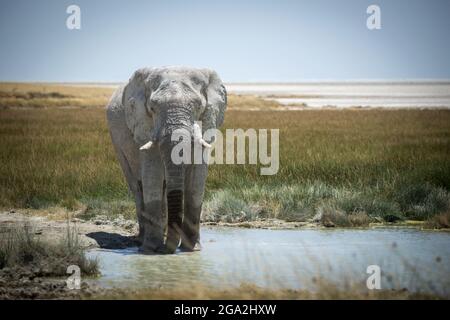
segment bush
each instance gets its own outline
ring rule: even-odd
[[[288,221],[305,221],[324,210],[336,226],[351,226],[368,225],[369,221],[381,220],[388,222],[396,222],[407,218],[425,220],[432,216],[449,210],[449,193],[443,189],[426,184],[420,185],[407,185],[390,194],[386,194],[373,188],[360,191],[342,187],[335,187],[318,182],[306,183],[296,185],[256,185],[244,190],[222,190],[215,192],[211,198],[204,203],[205,221],[221,221],[232,222],[265,218],[276,218]]]
[[[394,196],[394,198],[399,204],[401,209],[408,218],[422,220],[426,220],[432,216],[446,211],[450,209],[450,196],[448,192],[441,188],[433,186],[427,183],[421,184],[407,184],[400,187],[398,191]]]
[[[356,194],[348,197],[344,197],[337,200],[337,206],[343,211],[349,215],[359,213],[364,213],[369,216],[373,218],[379,217],[388,222],[392,222],[403,219],[402,215],[397,204],[393,202],[378,198],[377,195],[366,195]]]
[[[246,202],[239,198],[233,195],[231,191],[227,190],[223,190],[225,191],[220,191],[214,194],[212,198],[204,204],[204,212],[203,219],[204,221],[225,222],[238,222],[256,220],[256,213]]]
[[[348,214],[334,207],[327,205],[323,205],[318,208],[316,216],[313,218],[315,222],[319,222],[326,227],[363,227],[368,226],[372,220],[366,213],[362,212],[356,212]]]

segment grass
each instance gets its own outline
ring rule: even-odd
[[[450,228],[450,211],[446,211],[448,212],[438,214],[431,217],[426,221],[426,227],[427,227],[431,229],[435,229]]]
[[[96,108],[103,108],[109,100],[114,90],[113,86],[109,87],[81,86],[53,84],[48,84],[8,83],[0,83],[0,109],[17,108],[44,108],[67,107]],[[232,110],[249,109],[263,109],[267,110],[272,109],[279,109],[280,105],[273,101],[267,101],[251,95],[238,95],[228,94],[228,109]]]
[[[271,100],[265,100],[255,96],[249,95],[238,95],[228,94],[227,105],[227,110],[279,110],[283,107],[276,102]]]
[[[0,234],[0,270],[4,268],[16,269],[19,268],[29,268],[38,269],[46,276],[66,276],[67,267],[70,265],[78,265],[82,274],[89,275],[93,275],[98,274],[98,261],[95,259],[89,259],[85,257],[84,248],[79,242],[76,230],[68,226],[67,232],[63,238],[53,243],[39,239],[33,231],[32,226],[26,225],[21,228],[11,228],[4,230]]]
[[[15,83],[2,83],[0,86],[0,109],[11,108],[41,108],[64,107],[104,107],[111,96],[114,89],[110,88],[88,87],[67,86],[55,84],[37,84]]]
[[[238,287],[234,288],[221,289],[217,288],[210,288],[203,285],[193,285],[189,287],[175,288],[156,288],[136,290],[110,290],[90,298],[98,299],[145,300],[211,300],[302,300],[346,300],[350,299],[355,300],[376,300],[374,299],[387,300],[392,299],[428,300],[447,299],[447,297],[436,294],[416,293],[400,290],[367,290],[367,288],[361,286],[351,285],[344,290],[334,285],[325,283],[319,283],[315,291],[285,289],[268,289],[249,284],[243,284]]]
[[[311,219],[319,214],[324,224],[349,226],[366,225],[372,221],[431,220],[450,211],[450,110],[309,110],[279,112],[271,109],[274,102],[265,102],[259,98],[230,95],[224,128],[280,128],[280,171],[274,176],[259,176],[259,166],[247,165],[212,165],[209,172],[203,216],[204,220],[229,222],[273,218],[295,221]],[[88,88],[47,85],[1,84],[0,89],[0,183],[0,207],[7,208],[18,207],[41,208],[60,206],[72,209],[87,206],[86,215],[91,216],[98,214],[134,216],[134,206],[112,148],[106,124],[104,106],[112,90],[108,88]],[[72,110],[57,106],[80,106]],[[255,106],[260,106],[260,111],[247,111]]]

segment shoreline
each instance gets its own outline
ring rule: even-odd
[[[0,214],[0,234],[3,229],[29,226],[34,230],[36,235],[47,240],[53,240],[61,238],[65,233],[68,227],[75,228],[82,244],[89,249],[97,248],[120,249],[138,245],[136,238],[138,227],[137,222],[119,217],[112,219],[102,215],[94,216],[88,220],[79,217],[82,211],[67,211],[62,214],[51,214],[49,210],[23,209],[13,209],[9,210],[1,209]],[[280,230],[365,230],[382,228],[393,229],[414,229],[429,232],[450,232],[450,228],[435,229],[426,227],[426,222],[417,220],[407,220],[399,222],[372,222],[365,226],[328,226],[312,221],[287,221],[273,218],[249,221],[231,222],[224,222],[204,221],[200,223],[202,227],[234,228],[251,229]]]
[[[184,295],[185,288],[178,289],[174,288],[167,291],[163,289],[153,292],[149,289],[136,290],[132,288],[105,288],[88,280],[97,276],[86,276],[87,281],[82,281],[80,290],[69,290],[66,283],[67,277],[53,277],[44,267],[31,265],[4,268],[0,268],[0,300],[5,299],[116,299],[128,298],[157,299],[163,297],[174,297],[179,296],[189,299],[190,295]],[[0,212],[0,234],[4,232],[9,228],[22,227],[27,224],[31,226],[32,235],[39,239],[54,242],[62,239],[69,225],[75,230],[85,250],[104,249],[108,250],[123,249],[137,246],[135,235],[137,231],[134,225],[127,224],[119,225],[113,220],[82,220],[73,215],[66,220],[61,216],[50,217],[43,215],[44,211],[40,209],[40,215],[35,215],[30,209],[16,209]],[[329,228],[310,222],[289,222],[273,219],[263,221],[242,222],[234,223],[216,223],[206,222],[202,223],[202,227],[211,228],[230,228],[282,230],[298,231],[303,230],[367,230],[381,228],[414,229],[429,232],[434,230],[422,229],[423,222],[409,221],[405,223],[376,223],[364,228],[358,227],[347,228],[337,227]],[[316,293],[308,291],[296,290],[280,290],[266,289],[253,286],[251,292],[258,291],[261,296],[285,297],[301,299],[312,298]],[[203,288],[199,297],[205,298],[218,297],[228,294],[238,299],[244,299],[249,292],[238,288],[220,288],[207,290]],[[386,291],[392,298],[413,298],[418,293],[401,291]],[[339,291],[334,288],[338,297],[346,293],[350,297],[361,298],[357,291],[347,293]],[[383,298],[385,293],[379,292],[380,296],[373,296],[372,298]],[[431,295],[428,298],[446,298]],[[450,229],[435,231],[448,232]],[[327,293],[328,289],[321,293]]]

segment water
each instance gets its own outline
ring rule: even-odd
[[[237,94],[251,94],[260,96],[268,99],[275,100],[284,105],[300,105],[305,104],[310,107],[316,108],[321,107],[336,107],[340,108],[353,107],[409,108],[450,108],[450,82],[374,82],[370,83],[364,82],[338,82],[336,83],[308,83],[286,84],[227,84],[227,91]]]
[[[315,279],[320,278],[342,287],[347,283],[364,285],[368,276],[366,272],[369,265],[379,265],[382,271],[382,288],[391,288],[449,294],[450,272],[450,234],[443,232],[426,232],[413,229],[325,230],[275,230],[205,227],[201,230],[203,251],[190,253],[180,252],[174,255],[142,255],[137,253],[137,248],[114,250],[95,249],[89,252],[89,256],[99,256],[102,276],[94,281],[99,285],[109,288],[116,287],[126,288],[167,287],[200,283],[207,286],[220,288],[237,286],[242,283],[249,283],[268,288],[285,288],[314,290]]]

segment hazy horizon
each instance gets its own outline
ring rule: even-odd
[[[279,85],[316,84],[346,84],[344,83],[353,84],[388,84],[392,83],[405,84],[411,83],[412,84],[450,84],[450,79],[442,79],[308,79],[296,81],[224,81],[225,84],[254,85]],[[128,78],[121,81],[37,81],[16,81],[0,80],[0,83],[10,83],[51,84],[84,85],[119,85],[128,81]]]

